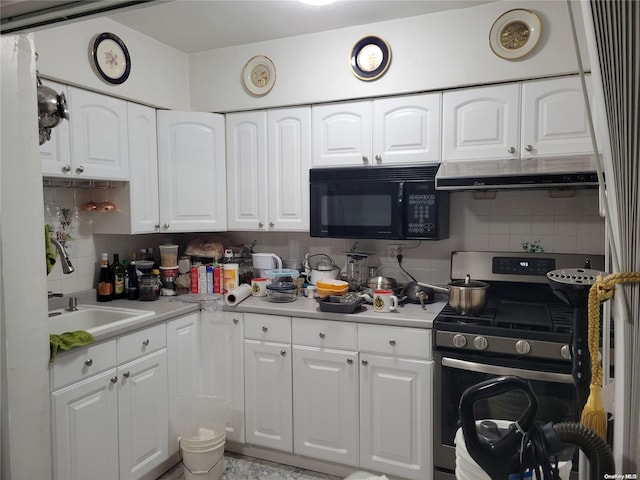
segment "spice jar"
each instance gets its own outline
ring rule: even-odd
[[[145,274],[140,277],[139,286],[139,300],[144,301],[149,301],[158,300],[160,296],[161,286],[160,274],[159,269],[153,269],[150,274]]]

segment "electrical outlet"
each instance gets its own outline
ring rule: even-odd
[[[397,256],[403,254],[403,245],[401,244],[389,244],[387,247],[387,254],[388,260],[393,261],[397,261]]]

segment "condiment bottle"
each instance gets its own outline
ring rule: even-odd
[[[129,280],[128,285],[128,294],[127,298],[130,300],[139,300],[139,281],[136,266],[136,262],[135,253],[134,253],[128,267],[128,276]]]
[[[113,296],[113,284],[111,280],[108,257],[108,253],[101,253],[101,262],[98,279],[97,290],[97,302],[104,302],[112,300]]]
[[[113,299],[121,299],[125,298],[125,269],[123,265],[119,262],[119,256],[118,252],[113,254],[114,259],[113,263],[110,268],[111,272],[111,276],[113,283]]]

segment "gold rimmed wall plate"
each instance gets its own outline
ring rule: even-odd
[[[489,43],[492,50],[497,56],[509,60],[519,59],[528,54],[532,51],[540,40],[541,32],[541,22],[538,16],[534,13],[528,10],[522,9],[515,9],[506,12],[496,19],[490,30],[489,39]]]
[[[123,41],[116,35],[108,32],[104,32],[96,36],[93,42],[92,49],[93,66],[99,75],[107,82],[113,84],[121,84],[126,81],[130,74],[131,70],[131,59],[127,48]]]
[[[242,72],[242,78],[245,88],[252,94],[256,96],[264,96],[273,88],[276,78],[276,69],[274,63],[267,57],[262,55],[258,55],[251,58],[245,65]]]
[[[371,81],[381,77],[387,70],[390,64],[391,58],[391,50],[389,44],[382,38],[375,36],[368,36],[359,40],[352,48],[350,59],[350,64],[353,74],[362,81]]]

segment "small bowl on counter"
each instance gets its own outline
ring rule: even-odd
[[[349,283],[345,281],[334,279],[328,279],[317,282],[317,292],[319,297],[339,296],[344,295],[348,292],[349,287]]]

